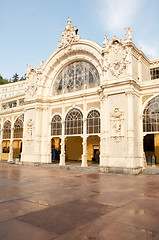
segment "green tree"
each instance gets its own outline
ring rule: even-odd
[[[12,82],[16,82],[19,81],[19,75],[16,73],[15,73],[12,78]]]
[[[20,81],[26,80],[25,76],[22,76],[20,79]]]
[[[0,85],[9,83],[10,82],[6,79],[4,79],[0,74]]]

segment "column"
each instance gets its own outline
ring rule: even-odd
[[[140,54],[138,61],[138,78],[139,82],[142,82],[142,67],[141,56]]]
[[[1,123],[0,136],[0,155],[2,153],[2,149],[3,135],[3,119],[2,117]],[[1,159],[0,158],[0,160],[1,160]]]
[[[61,148],[60,161],[59,165],[64,166],[65,164],[65,138],[66,137],[62,136],[61,141]]]
[[[82,166],[83,167],[87,167],[87,136],[84,136],[83,139],[83,144],[82,142],[83,148],[82,161],[81,167]]]
[[[10,143],[10,147],[9,151],[10,149],[9,153],[9,157],[8,162],[13,161],[13,138],[14,128],[15,127],[11,126],[11,134]],[[12,118],[12,125],[13,123],[13,116]]]
[[[103,91],[101,97],[101,115],[100,113],[101,121],[101,126],[100,143],[100,166],[108,166],[108,118],[108,95],[104,95]]]
[[[133,99],[133,95],[130,91],[128,94],[127,92],[128,104],[128,120],[127,127],[128,125],[127,130],[127,153],[129,156],[133,156],[134,152],[134,108]]]
[[[62,107],[62,129],[61,144],[61,148],[60,161],[59,165],[65,165],[65,107],[63,102]]]
[[[84,97],[83,106],[83,141],[82,143],[83,147],[82,162],[81,166],[83,167],[87,167],[87,117],[86,115],[87,111],[87,107],[86,100]]]

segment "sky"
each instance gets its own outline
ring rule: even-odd
[[[26,65],[29,64],[37,68],[42,60],[46,61],[51,54],[58,48],[58,42],[62,38],[61,33],[67,25],[67,20],[69,16],[72,20],[72,26],[78,26],[80,38],[93,40],[94,41],[101,45],[104,40],[104,35],[106,34],[110,41],[115,35],[121,39],[125,39],[125,28],[131,27],[132,31],[132,40],[138,49],[140,46],[145,55],[150,59],[159,57],[159,16],[158,12],[159,6],[159,0],[85,0],[0,0],[0,74],[5,78],[10,79],[17,72],[20,78],[26,73],[27,69]]]

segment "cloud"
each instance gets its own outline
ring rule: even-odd
[[[98,0],[98,17],[106,32],[107,31],[108,31],[112,33],[119,33],[124,28],[132,25],[135,19],[135,15],[137,14],[141,7],[144,0]]]

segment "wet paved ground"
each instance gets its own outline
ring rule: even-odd
[[[150,240],[152,239],[159,240],[159,176],[155,175],[144,175],[132,176],[92,173],[84,171],[76,171],[60,169],[36,167],[16,166],[11,166],[4,164],[0,164],[0,240],[95,240]]]

